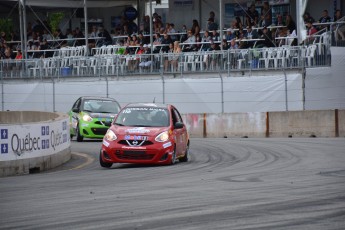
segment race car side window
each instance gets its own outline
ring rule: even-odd
[[[73,109],[80,109],[80,105],[81,99],[79,98],[74,104],[72,108]]]
[[[173,113],[173,120],[174,124],[177,122],[183,122],[181,117],[178,111],[174,108],[172,109]]]

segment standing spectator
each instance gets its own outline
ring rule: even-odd
[[[291,15],[287,15],[286,18],[286,26],[289,32],[289,34],[292,34],[295,29],[296,31],[296,24],[292,18]]]
[[[247,24],[246,26],[250,25],[255,26],[258,24],[259,16],[259,14],[257,10],[256,9],[255,4],[251,4],[251,5],[248,11],[247,12],[247,20],[246,24]]]
[[[335,40],[337,41],[339,40],[339,36],[344,42],[345,38],[345,24],[335,24],[333,28],[334,32]],[[340,21],[340,18],[341,20],[343,16],[342,15],[340,10],[338,10],[340,9],[336,10],[335,16],[333,21],[335,22]]]
[[[172,55],[174,52],[174,43],[170,43],[168,48],[166,52],[167,54],[168,52],[168,56],[164,61],[164,66],[165,72],[167,72],[170,65],[171,65],[171,61],[173,60],[173,56]]]
[[[266,26],[266,27],[271,25],[272,23],[272,12],[270,7],[268,1],[265,1],[263,4],[262,10],[261,13],[261,26]]]
[[[219,24],[215,23],[214,18],[209,18],[208,20],[208,24],[207,29],[210,31],[214,30],[218,30],[218,25]]]
[[[200,27],[198,22],[195,18],[193,21],[191,30],[194,35],[198,34],[199,32],[200,34]]]

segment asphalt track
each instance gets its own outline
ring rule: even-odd
[[[314,230],[345,229],[345,138],[272,139],[200,139],[192,138],[190,162],[178,163],[173,166],[145,166],[122,164],[115,165],[110,169],[101,168],[97,162],[101,141],[86,141],[82,143],[72,142],[73,159],[61,167],[49,172],[19,176],[0,178],[0,229],[114,229],[147,230],[162,229],[167,230],[186,229],[190,230],[237,229],[310,229]]]

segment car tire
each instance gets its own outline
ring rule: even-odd
[[[108,168],[109,168],[114,164],[112,163],[104,162],[102,159],[101,152],[99,155],[99,160],[101,167]]]
[[[78,122],[76,129],[76,136],[77,142],[82,142],[83,141],[83,137],[80,133],[79,127],[79,123]]]
[[[179,158],[179,162],[188,162],[189,158],[188,159],[189,155],[189,143],[188,143],[186,148],[185,155],[181,158]]]
[[[175,147],[171,158],[170,165],[174,165],[176,161],[176,147]]]

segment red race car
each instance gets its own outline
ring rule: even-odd
[[[174,164],[177,159],[181,162],[187,162],[190,142],[186,127],[179,112],[173,105],[159,104],[148,104],[140,103],[138,104],[130,104],[124,107],[119,113],[104,137],[100,153],[99,160],[102,167],[110,168],[113,163],[158,164]]]

